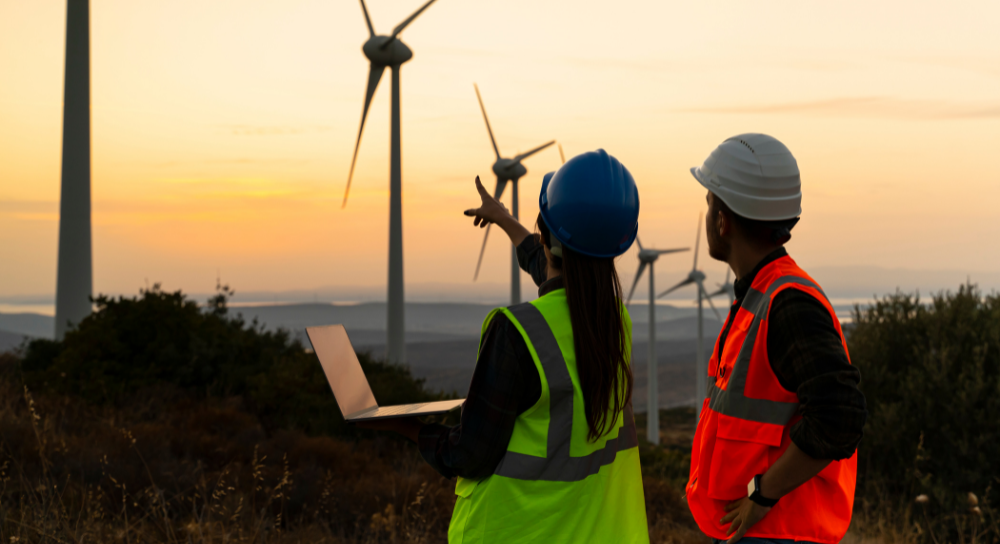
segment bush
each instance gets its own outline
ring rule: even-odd
[[[281,430],[266,434],[256,418],[225,399],[164,397],[155,392],[127,406],[97,405],[77,397],[26,390],[16,377],[17,356],[0,352],[0,542],[203,543],[215,542],[291,544],[295,543],[366,544],[377,542],[443,542],[454,501],[454,483],[441,477],[421,459],[415,447],[384,436],[347,440]]]
[[[861,371],[870,414],[859,452],[859,498],[869,501],[888,496],[909,505],[917,495],[928,494],[929,500],[918,508],[937,516],[969,515],[969,491],[986,500],[981,511],[1000,498],[1000,391],[1000,294],[983,295],[977,287],[967,284],[954,293],[941,293],[924,305],[918,296],[898,293],[883,298],[867,309],[854,308],[854,326],[848,338],[852,361]]]
[[[33,390],[40,389],[81,397],[91,404],[121,406],[147,395],[149,390],[169,388],[181,394],[198,398],[240,398],[269,429],[296,429],[312,434],[343,434],[348,432],[317,358],[285,331],[269,332],[261,324],[230,315],[226,304],[233,292],[223,285],[204,309],[180,292],[166,293],[157,285],[132,298],[96,297],[97,309],[59,342],[38,339],[28,344],[21,365],[24,383]],[[370,354],[363,353],[358,356],[377,398],[384,404],[419,402],[442,398],[424,390],[423,380],[414,379],[406,368],[373,359]]]

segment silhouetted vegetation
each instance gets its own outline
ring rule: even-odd
[[[314,355],[283,330],[269,332],[255,320],[248,323],[239,315],[232,315],[225,302],[233,295],[228,286],[219,286],[217,295],[203,308],[180,292],[168,293],[155,286],[132,298],[97,297],[97,310],[61,341],[35,340],[28,344],[21,366],[24,382],[32,391],[48,390],[81,398],[91,404],[124,406],[154,390],[167,390],[193,398],[240,398],[248,411],[259,417],[267,429],[296,429],[311,434],[341,434],[352,432],[342,419],[321,368]],[[366,352],[358,355],[376,396],[384,405],[435,400],[443,396],[425,391],[422,380],[414,379],[406,368],[380,362]]]
[[[865,309],[855,308],[854,326],[848,338],[853,363],[861,370],[870,415],[859,451],[858,502],[904,525],[914,540],[996,542],[1000,539],[996,515],[991,507],[1000,496],[1000,294],[983,295],[977,287],[967,284],[954,293],[941,293],[925,303],[916,295],[900,293],[884,297]]]
[[[444,542],[454,502],[454,482],[442,478],[422,460],[414,445],[398,437],[357,430],[343,422],[316,357],[284,332],[269,332],[256,322],[247,323],[225,306],[231,292],[225,287],[203,308],[178,293],[165,293],[155,287],[133,298],[97,298],[97,311],[59,342],[35,340],[20,354],[0,354],[0,542],[325,542],[329,543]],[[705,544],[684,504],[682,488],[652,469],[644,481],[652,541]],[[387,404],[437,399],[408,369],[359,355],[377,398]],[[682,469],[673,458],[666,464],[648,447],[643,456],[673,475]]]

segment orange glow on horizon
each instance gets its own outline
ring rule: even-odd
[[[640,237],[652,247],[692,246],[696,216],[704,207],[703,191],[687,173],[727,136],[750,131],[776,135],[795,153],[804,175],[804,216],[789,250],[805,266],[870,265],[891,268],[1000,272],[1000,254],[984,250],[983,241],[1000,238],[995,202],[1000,200],[1000,43],[995,32],[1000,3],[984,1],[950,4],[928,2],[746,3],[574,2],[510,2],[499,4],[438,0],[401,35],[415,55],[402,71],[404,249],[406,282],[470,285],[483,234],[460,212],[478,202],[472,182],[477,173],[491,189],[493,154],[472,85],[477,81],[502,155],[510,156],[556,138],[569,156],[602,146],[630,167],[641,193]],[[130,293],[147,278],[191,291],[210,291],[219,268],[238,291],[385,284],[388,230],[389,73],[384,76],[372,103],[347,208],[340,208],[360,117],[368,66],[360,48],[368,33],[357,2],[229,0],[137,3],[120,0],[91,0],[93,238],[96,292]],[[0,296],[53,293],[58,224],[65,2],[0,0]],[[559,151],[553,146],[524,161],[530,173],[521,182],[521,222],[533,224],[542,175],[560,166]],[[480,282],[504,284],[509,276],[509,244],[493,229]],[[376,31],[387,32],[421,3],[371,0],[369,7]],[[691,266],[683,254],[658,262],[657,274],[671,274]],[[725,267],[701,254],[709,282],[721,281]],[[622,277],[632,279],[636,260],[633,250],[620,261]]]

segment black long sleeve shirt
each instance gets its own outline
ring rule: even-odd
[[[798,395],[802,417],[790,431],[792,441],[805,453],[816,459],[843,459],[851,456],[861,440],[867,413],[865,397],[859,389],[860,373],[850,362],[829,312],[816,298],[800,290],[787,288],[775,297],[768,311],[767,351],[771,367],[783,388]],[[723,346],[734,317],[756,276],[763,267],[788,254],[784,248],[780,248],[767,256],[749,273],[735,282],[734,287],[736,298],[718,342]]]
[[[815,458],[839,459],[849,457],[857,446],[867,413],[863,396],[857,387],[861,375],[849,363],[829,314],[817,300],[797,290],[786,290],[776,297],[769,314],[768,351],[772,366],[783,387],[798,394],[804,417],[792,430],[792,439],[804,452]],[[506,451],[517,417],[535,404],[541,396],[540,379],[523,338],[507,317],[498,313],[491,322],[482,338],[477,364],[458,426],[425,425],[419,435],[419,449],[427,462],[446,477],[460,476],[472,479],[484,478],[493,473]],[[546,281],[544,252],[537,237],[529,236],[516,248],[519,264],[539,286],[539,296],[563,287],[561,277]],[[782,250],[768,257],[750,274],[736,282],[737,305],[741,303],[755,275],[763,266],[784,254]]]

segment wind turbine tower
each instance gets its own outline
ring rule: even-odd
[[[91,313],[92,275],[90,99],[89,40],[89,0],[67,0],[67,11],[61,184],[56,299],[55,337],[62,340],[70,325],[77,325]]]
[[[527,174],[527,169],[521,164],[523,160],[555,143],[555,141],[550,141],[527,152],[518,155],[513,158],[501,158],[479,91],[478,86],[473,84],[496,157],[492,169],[496,176],[497,182],[494,193],[494,199],[500,199],[508,182],[512,184],[512,199],[511,214],[515,219],[519,219],[519,179]],[[521,303],[520,284],[520,269],[518,265],[516,254],[516,248],[511,247],[511,305]],[[478,277],[491,225],[488,225],[485,234],[474,277],[474,282]]]
[[[694,256],[693,266],[686,278],[674,286],[657,296],[658,299],[680,288],[694,283],[697,288],[697,332],[696,359],[696,393],[695,397],[696,423],[700,417],[702,404],[707,392],[707,364],[704,351],[703,308],[703,301],[707,300],[717,317],[721,318],[704,288],[705,273],[697,269],[697,262],[700,243],[700,236],[702,221],[701,215],[699,215]]]
[[[660,255],[690,250],[688,248],[661,250],[644,248],[637,236],[636,240],[640,250],[639,255],[640,264],[633,284],[627,299],[626,306],[630,304],[632,296],[645,269],[649,267],[649,331],[647,372],[648,376],[647,385],[648,400],[647,405],[647,440],[653,444],[659,444],[658,395],[658,377],[656,353],[656,334],[654,268],[654,264]]]
[[[392,69],[391,92],[390,184],[390,208],[388,286],[387,360],[392,363],[401,364],[406,362],[405,345],[405,322],[401,201],[401,141],[400,118],[400,66],[413,57],[412,50],[397,37],[410,23],[436,0],[430,0],[405,20],[395,27],[391,35],[376,35],[364,1],[360,0],[361,5],[370,34],[369,38],[362,47],[362,51],[370,61],[370,68],[363,112],[342,207],[346,205],[363,129],[370,104],[382,75],[387,67]]]

